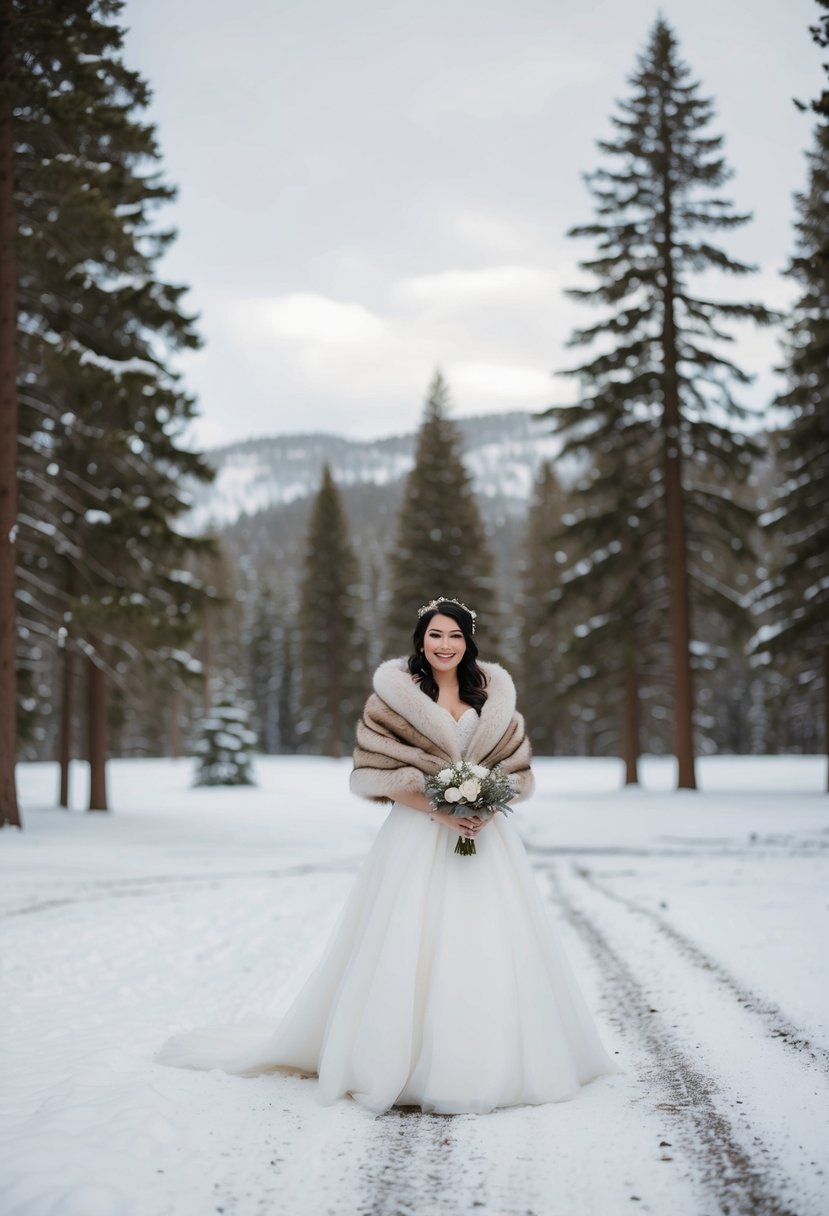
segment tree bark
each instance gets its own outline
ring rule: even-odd
[[[17,445],[18,423],[17,371],[17,285],[16,244],[17,224],[14,194],[13,110],[10,85],[14,69],[13,36],[13,12],[11,0],[0,0],[0,826],[22,827],[17,798],[15,772],[17,746],[16,627],[15,585],[17,525]]]
[[[327,756],[340,759],[343,755],[342,728],[342,682],[339,678],[339,667],[336,670],[329,693],[329,736],[326,751]]]
[[[202,690],[203,702],[203,708],[205,715],[210,712],[212,701],[212,694],[211,681],[213,666],[213,630],[212,607],[208,605],[204,614],[202,645],[202,660],[203,682]]]
[[[72,725],[74,705],[73,670],[73,656],[68,636],[64,641],[62,653],[62,680],[58,756],[60,775],[59,806],[69,808],[69,777],[72,754]]]
[[[825,748],[827,759],[827,790],[829,793],[829,644],[824,644],[823,649],[824,689],[824,720]]]
[[[665,457],[666,541],[670,604],[669,610],[674,688],[674,728],[679,788],[696,789],[693,725],[693,688],[690,653],[690,602],[687,563],[687,549],[682,478],[682,458],[677,347],[674,312],[675,282],[672,254],[672,191],[667,155],[670,140],[665,134],[666,166],[663,178],[664,237],[663,258],[664,285],[663,302],[663,322],[661,340],[663,359],[663,429]]]
[[[638,761],[640,753],[640,732],[639,687],[638,674],[635,662],[631,660],[628,664],[625,679],[625,688],[622,730],[622,756],[625,766],[625,785],[639,784]]]
[[[178,759],[182,756],[182,735],[181,726],[182,704],[183,700],[180,687],[176,686],[172,691],[170,716],[169,745],[171,758]]]
[[[107,811],[106,780],[106,712],[105,679],[103,668],[96,663],[91,656],[87,656],[88,743],[88,759],[90,770],[90,792],[89,811]]]

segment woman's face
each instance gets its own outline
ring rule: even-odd
[[[458,624],[452,617],[438,613],[430,621],[425,632],[423,644],[425,657],[435,673],[450,671],[457,667],[466,651],[466,644],[463,633]]]

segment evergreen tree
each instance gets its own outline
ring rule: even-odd
[[[201,458],[180,448],[178,438],[195,408],[165,364],[166,351],[198,346],[193,320],[180,308],[184,288],[158,281],[154,266],[176,234],[154,228],[154,209],[174,195],[152,166],[160,158],[153,129],[135,115],[150,101],[147,85],[119,59],[124,33],[114,22],[124,6],[119,0],[69,0],[60,6],[6,4],[1,48],[10,69],[2,78],[11,173],[2,179],[4,223],[14,203],[15,307],[3,310],[3,343],[18,339],[20,494],[17,574],[21,590],[23,634],[52,642],[69,621],[68,645],[83,646],[90,658],[90,720],[101,733],[106,719],[100,708],[104,676],[153,646],[158,661],[171,639],[181,644],[205,594],[195,580],[182,579],[184,562],[197,543],[177,534],[173,523],[186,506],[179,486],[184,475],[207,480],[211,473]],[[94,745],[93,804],[106,805],[101,764],[106,742],[99,734]]]
[[[341,756],[352,743],[354,727],[360,711],[366,682],[364,643],[358,628],[358,617],[362,606],[359,568],[348,534],[347,523],[338,489],[326,463],[320,488],[313,505],[306,543],[304,570],[300,591],[298,631],[305,747],[332,756]]]
[[[664,529],[661,495],[651,475],[657,463],[658,447],[655,434],[643,435],[632,425],[613,443],[601,442],[594,463],[571,492],[564,533],[557,545],[567,547],[553,611],[569,622],[570,632],[563,646],[568,671],[561,690],[564,699],[575,704],[588,695],[593,701],[593,731],[598,752],[619,751],[625,763],[625,783],[637,783],[642,733],[642,699],[644,691],[652,701],[666,657],[663,625],[667,612]]]
[[[785,666],[801,692],[811,689],[813,700],[807,711],[824,722],[824,746],[829,756],[829,375],[829,102],[829,86],[810,108],[818,116],[812,149],[807,153],[808,179],[805,191],[796,195],[796,250],[786,272],[802,289],[792,312],[785,346],[787,389],[775,402],[790,412],[790,422],[775,443],[780,480],[763,521],[774,539],[779,559],[759,600],[766,619],[753,645],[756,652],[772,651]],[[812,38],[822,48],[829,46],[829,11],[811,28]],[[829,10],[829,0],[817,0],[821,8]]]
[[[178,450],[169,433],[153,423],[153,410],[141,403],[145,395],[126,384],[134,373],[115,375],[108,371],[90,378],[90,394],[82,394],[76,381],[74,403],[80,416],[64,421],[65,432],[52,448],[58,486],[72,484],[71,496],[57,492],[62,506],[60,527],[54,539],[59,558],[50,590],[44,587],[36,620],[51,629],[56,619],[70,622],[75,643],[87,654],[87,699],[96,702],[88,707],[88,755],[92,769],[90,809],[106,809],[105,763],[107,752],[106,686],[129,666],[136,679],[142,666],[150,662],[157,673],[166,672],[170,690],[178,684],[182,652],[187,647],[200,612],[212,595],[194,569],[194,558],[210,544],[178,533],[174,522],[187,506],[178,478],[201,463],[192,453]],[[31,511],[47,521],[54,510],[56,490],[53,485],[31,498]],[[42,544],[26,544],[21,555],[20,582],[28,587]]]
[[[440,372],[436,372],[429,389],[423,421],[418,434],[414,466],[407,479],[397,525],[396,544],[390,558],[389,591],[390,601],[386,631],[387,655],[409,654],[418,607],[437,596],[447,595],[473,607],[482,626],[481,632],[493,640],[496,635],[494,612],[493,565],[478,504],[462,458],[458,430],[448,416],[449,400],[448,388]]]
[[[746,554],[745,538],[752,522],[749,508],[721,492],[718,480],[727,475],[748,476],[755,447],[725,420],[746,414],[732,394],[732,383],[746,384],[750,378],[718,350],[716,343],[731,340],[720,322],[747,318],[764,325],[775,317],[757,303],[725,302],[692,294],[691,276],[711,268],[740,276],[755,268],[734,260],[696,231],[737,227],[751,219],[721,197],[697,194],[721,186],[731,175],[720,153],[722,139],[704,132],[713,114],[712,102],[700,97],[669,26],[659,17],[630,82],[634,92],[612,119],[618,137],[597,145],[615,164],[586,176],[596,202],[597,220],[572,229],[570,235],[598,238],[598,256],[580,265],[598,279],[596,288],[570,291],[574,297],[611,308],[609,316],[573,335],[571,345],[590,345],[600,339],[603,352],[565,374],[579,377],[584,391],[579,405],[551,410],[571,449],[594,458],[604,479],[624,481],[633,516],[640,521],[657,485],[663,502],[649,513],[648,522],[662,511],[673,675],[675,744],[680,787],[695,788],[693,723],[691,593],[725,613],[740,605],[741,591],[714,579],[709,565],[720,554],[733,563]],[[609,610],[599,586],[602,569],[597,565],[593,599],[603,613]],[[621,540],[622,550],[635,557],[636,537],[634,533]],[[639,596],[646,602],[652,590],[642,570]],[[629,480],[638,466],[642,477],[632,486]]]
[[[196,746],[198,768],[194,784],[198,786],[211,785],[255,785],[251,772],[252,750],[256,743],[256,733],[250,727],[251,705],[243,698],[239,681],[228,675],[213,680],[211,706],[200,724],[200,736]]]
[[[539,755],[557,755],[564,751],[562,713],[560,694],[563,671],[563,635],[569,633],[569,623],[563,622],[560,607],[562,566],[566,556],[561,547],[562,519],[564,512],[564,492],[551,463],[543,464],[537,478],[528,512],[519,609],[521,624],[520,700],[534,752]]]

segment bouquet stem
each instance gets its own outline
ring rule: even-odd
[[[476,854],[476,848],[474,840],[459,836],[455,848],[454,853],[466,856]]]

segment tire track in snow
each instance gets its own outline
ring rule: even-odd
[[[130,898],[156,894],[180,886],[204,885],[209,886],[222,882],[255,878],[272,878],[303,877],[311,874],[353,872],[362,860],[361,856],[316,863],[302,863],[278,869],[246,870],[178,875],[153,875],[114,879],[89,880],[78,886],[85,888],[96,888],[88,893],[82,890],[78,893],[45,899],[32,903],[0,911],[0,921],[57,908],[115,898]]]
[[[742,1145],[728,1117],[716,1108],[717,1084],[685,1054],[659,1015],[650,1008],[650,997],[629,965],[619,956],[597,925],[565,894],[557,874],[551,869],[548,873],[554,899],[568,921],[585,942],[598,963],[601,976],[625,1012],[618,1024],[623,1036],[634,1030],[654,1064],[648,1080],[653,1090],[662,1090],[663,1100],[658,1107],[678,1119],[676,1137],[681,1138],[689,1161],[701,1165],[700,1181],[717,1205],[717,1211],[734,1216],[803,1216],[770,1188],[769,1169],[777,1162],[756,1134],[751,1157]]]
[[[712,958],[697,944],[655,911],[614,891],[601,882],[593,872],[584,867],[577,866],[575,871],[585,884],[602,896],[622,906],[635,915],[642,917],[654,925],[659,933],[671,942],[681,955],[696,967],[709,973],[736,1001],[744,1011],[750,1012],[766,1023],[768,1035],[773,1040],[800,1055],[806,1052],[825,1074],[829,1077],[829,1050],[813,1044],[806,1032],[793,1024],[779,1006],[754,992],[741,982],[721,963]]]
[[[366,1160],[360,1163],[359,1169],[366,1189],[365,1198],[354,1216],[420,1216],[424,1213],[457,1213],[457,1185],[466,1165],[460,1158],[451,1128],[454,1115],[423,1114],[419,1108],[393,1108],[374,1120],[379,1140],[376,1153],[369,1147]]]
[[[749,857],[753,860],[784,857],[816,858],[829,851],[829,840],[805,840],[792,837],[767,837],[748,842],[743,840],[729,841],[696,839],[674,845],[667,843],[662,847],[623,845],[598,845],[564,844],[542,845],[523,839],[527,853],[540,858],[583,857],[682,859],[704,857],[724,858]]]

